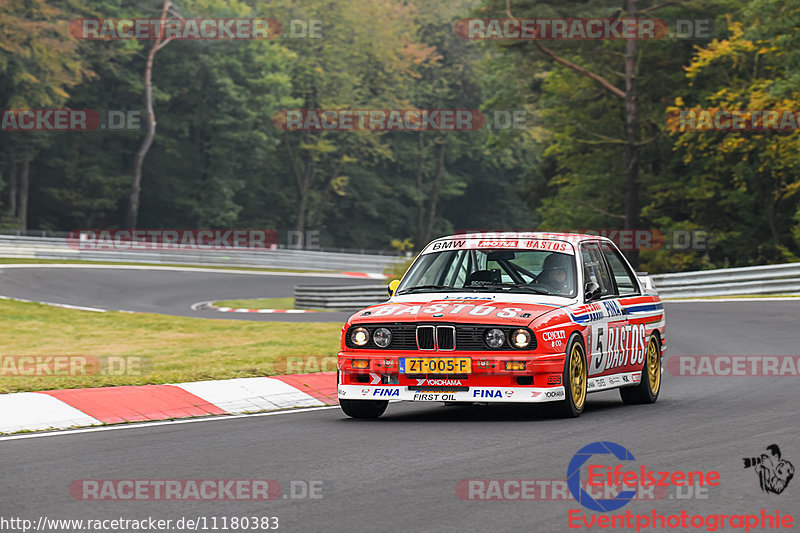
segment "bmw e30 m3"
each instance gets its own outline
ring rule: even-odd
[[[390,300],[355,312],[343,327],[337,366],[338,396],[343,413],[355,418],[379,418],[391,400],[454,403],[531,403],[550,402],[562,417],[577,417],[584,411],[587,393],[617,388],[624,403],[654,403],[661,389],[661,358],[665,348],[665,312],[656,290],[645,285],[616,246],[607,238],[585,234],[533,233],[469,233],[438,238],[425,247],[398,284],[396,280],[389,284]]]

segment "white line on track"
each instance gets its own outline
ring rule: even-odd
[[[0,437],[0,442],[4,441],[69,435],[107,431],[153,427],[158,426],[220,421],[254,417],[272,416],[285,414],[300,413],[321,410],[339,409],[339,405],[292,409],[259,413],[232,415],[220,415],[196,418],[133,423],[83,428],[36,433],[29,433],[4,436]]]
[[[214,306],[212,301],[201,301],[190,305],[190,309],[196,311],[206,310],[222,312],[252,313],[261,314],[268,314],[272,313],[281,314],[305,314],[318,312],[316,310],[296,309],[254,309],[240,308],[220,307]]]
[[[20,302],[31,303],[38,303],[44,305],[76,310],[88,311],[97,312],[107,312],[108,310],[99,308],[80,306],[65,304],[49,302],[42,302],[24,299],[9,297],[0,295],[0,299],[7,300],[11,300]]]

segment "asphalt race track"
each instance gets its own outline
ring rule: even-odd
[[[292,297],[294,285],[350,285],[382,283],[374,280],[317,274],[308,275],[281,273],[232,273],[184,270],[180,271],[115,268],[58,268],[48,267],[26,268],[4,268],[0,264],[0,296],[110,310],[119,310],[193,317],[272,321],[317,322],[344,322],[351,313],[333,312],[297,314],[252,314],[224,313],[212,310],[194,310],[189,307],[197,302],[230,299]]]
[[[781,494],[763,494],[754,469],[743,469],[743,457],[759,457],[770,443],[780,445],[784,458],[800,468],[799,378],[679,377],[665,374],[660,401],[650,406],[624,406],[615,391],[590,395],[584,416],[570,420],[550,419],[544,409],[507,407],[445,407],[440,404],[393,404],[377,422],[346,419],[337,408],[151,426],[133,425],[109,431],[84,431],[63,435],[0,439],[0,469],[4,481],[0,496],[5,516],[83,519],[213,517],[278,516],[281,531],[308,532],[567,531],[570,511],[581,511],[584,517],[598,516],[571,499],[555,501],[463,501],[456,493],[457,482],[468,479],[564,480],[569,461],[581,447],[604,439],[622,445],[636,457],[635,465],[658,471],[718,471],[722,483],[692,499],[683,499],[673,486],[659,500],[632,501],[614,513],[700,514],[789,513],[800,519],[800,473]],[[668,303],[668,355],[797,355],[800,350],[800,302]],[[281,481],[288,496],[290,482],[321,481],[321,499],[278,499],[270,502],[80,501],[69,495],[70,482],[82,479],[151,479],[268,479]],[[184,290],[162,295],[172,310],[187,302],[171,302]],[[159,302],[145,300],[133,303],[144,308]],[[234,290],[237,280],[219,282]]]

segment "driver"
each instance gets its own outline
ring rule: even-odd
[[[543,268],[537,279],[537,282],[556,289],[558,293],[571,293],[568,277],[569,260],[566,255],[558,253],[553,253],[546,257],[543,263]]]

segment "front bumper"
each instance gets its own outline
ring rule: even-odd
[[[505,403],[539,403],[565,400],[565,391],[563,386],[551,387],[510,387],[506,386],[490,387],[470,387],[469,390],[448,391],[443,388],[431,387],[429,389],[411,390],[408,386],[344,384],[338,384],[338,398],[352,400],[393,400],[435,402]]]

